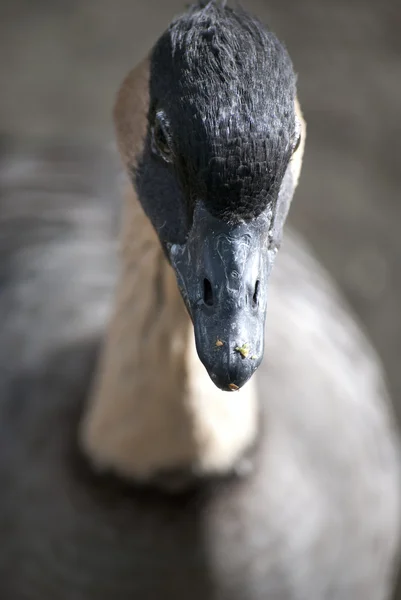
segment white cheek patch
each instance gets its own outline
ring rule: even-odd
[[[297,186],[301,170],[304,151],[306,135],[306,123],[303,117],[301,108],[297,97],[295,103],[295,113],[298,120],[301,126],[301,138],[300,143],[298,148],[293,155],[290,162],[290,167],[294,185],[294,190],[296,186]]]
[[[118,147],[124,164],[130,169],[136,165],[138,157],[142,151],[147,128],[147,115],[149,107],[149,80],[150,74],[149,59],[145,58],[141,63],[131,70],[124,80],[119,90],[114,108],[114,120]]]

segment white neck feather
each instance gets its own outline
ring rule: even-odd
[[[179,293],[174,274],[164,257],[156,233],[143,211],[131,186],[125,206],[122,257],[122,272],[117,291],[114,315],[109,328],[91,398],[81,426],[81,444],[94,464],[101,469],[111,469],[124,476],[145,480],[161,470],[189,468],[200,474],[224,473],[232,469],[257,436],[258,406],[254,378],[238,392],[230,393],[219,391],[210,380],[196,353],[192,326]],[[149,103],[149,61],[146,59],[128,74],[120,89],[114,111],[118,146],[124,163],[131,172],[142,149],[146,132]],[[305,139],[305,125],[298,101],[294,107],[302,125],[302,142],[290,164],[295,189],[300,172]]]
[[[126,477],[145,480],[161,470],[189,467],[200,474],[225,473],[231,469],[254,440],[257,432],[258,408],[253,379],[240,392],[230,393],[219,391],[211,381],[196,353],[192,326],[179,293],[174,274],[164,257],[156,235],[131,188],[127,199],[124,216],[122,259],[122,272],[117,290],[114,314],[109,328],[91,398],[81,426],[81,441],[84,449],[98,469],[112,470]]]

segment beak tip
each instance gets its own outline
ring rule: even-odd
[[[223,391],[231,392],[240,390],[248,381],[257,369],[261,361],[261,357],[257,357],[253,355],[241,355],[235,348],[235,346],[230,348],[228,344],[226,350],[223,350],[224,347],[218,347],[218,355],[215,351],[211,353],[202,351],[198,353],[201,360],[214,384]]]

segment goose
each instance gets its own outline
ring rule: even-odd
[[[301,169],[306,130],[296,92],[296,78],[288,53],[272,32],[245,11],[214,2],[198,2],[173,21],[147,58],[129,73],[118,92],[114,113],[118,147],[125,168],[123,201],[112,190],[119,180],[109,152],[55,144],[29,150],[9,149],[1,162],[0,426],[0,596],[2,600],[91,599],[385,600],[391,596],[400,532],[399,444],[380,362],[327,274],[298,235],[287,229],[280,251],[284,224]],[[122,227],[118,253],[116,227]]]

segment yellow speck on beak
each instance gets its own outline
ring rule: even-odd
[[[218,339],[217,338],[216,344],[215,342],[216,347],[221,347],[225,344],[224,343],[222,340]]]
[[[250,352],[249,345],[248,343],[245,343],[241,346],[239,346],[235,347],[235,351],[241,354],[242,358],[247,358]]]
[[[239,390],[239,387],[236,385],[232,383],[230,383],[228,387],[231,389],[229,390],[235,391]]]

